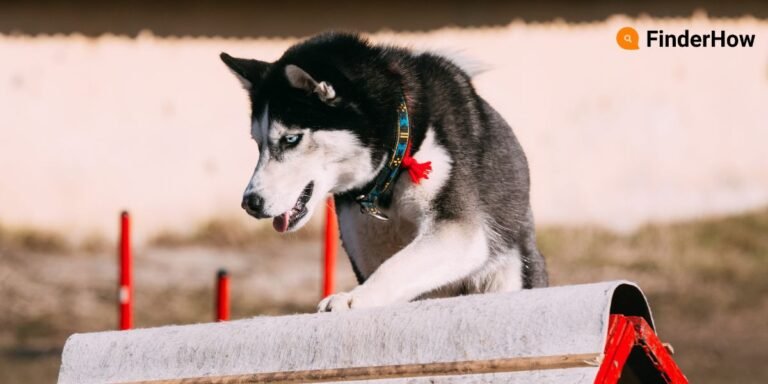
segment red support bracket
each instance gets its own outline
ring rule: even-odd
[[[664,381],[669,384],[687,384],[688,381],[663,345],[654,331],[643,317],[636,316],[610,315],[608,337],[605,348],[603,360],[594,383],[599,384],[618,383],[624,368],[633,349],[637,347],[641,349]]]

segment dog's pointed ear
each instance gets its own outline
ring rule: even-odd
[[[221,60],[225,63],[241,82],[243,86],[246,90],[250,90],[259,85],[265,74],[271,65],[271,63],[257,60],[236,58],[231,56],[223,52],[220,55]]]
[[[305,71],[296,65],[290,64],[285,67],[285,74],[289,84],[295,88],[302,89],[308,92],[317,94],[321,101],[328,102],[332,100],[336,97],[336,93],[333,87],[328,83],[324,81],[318,82],[310,75]]]

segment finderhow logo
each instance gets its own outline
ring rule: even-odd
[[[647,30],[645,34],[645,47],[650,48],[704,48],[708,47],[717,48],[746,48],[753,47],[755,42],[755,34],[735,34],[729,33],[724,30],[711,30],[710,32],[702,34],[698,33],[691,33],[687,28],[681,33],[666,33],[662,30]],[[616,41],[621,48],[628,50],[636,50],[640,48],[640,35],[637,30],[631,27],[623,27],[618,32],[616,36]]]

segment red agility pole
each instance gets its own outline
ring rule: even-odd
[[[328,197],[326,205],[325,242],[324,247],[324,265],[323,286],[322,297],[326,297],[330,295],[334,292],[336,260],[339,234],[338,231],[338,223],[335,210],[335,205],[333,197]]]
[[[215,320],[219,322],[230,320],[230,314],[229,295],[230,291],[229,286],[229,276],[226,270],[220,269],[217,274],[216,295],[216,316]]]
[[[133,293],[132,280],[132,259],[130,239],[130,214],[126,211],[122,211],[120,218],[119,264],[119,288],[118,292],[119,322],[119,330],[126,330],[131,329],[133,325],[132,310]]]

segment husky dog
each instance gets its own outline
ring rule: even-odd
[[[251,133],[259,148],[259,159],[243,197],[242,206],[254,218],[271,218],[277,232],[293,231],[303,226],[329,193],[334,196],[342,241],[360,285],[348,292],[334,294],[319,302],[318,311],[336,311],[384,305],[418,299],[476,293],[508,291],[547,286],[545,262],[538,250],[529,200],[529,176],[526,158],[513,132],[500,115],[476,92],[467,73],[447,58],[428,53],[416,53],[403,48],[374,45],[355,34],[325,33],[292,46],[275,62],[235,58],[222,52],[221,59],[239,79],[251,98],[252,118]]]

